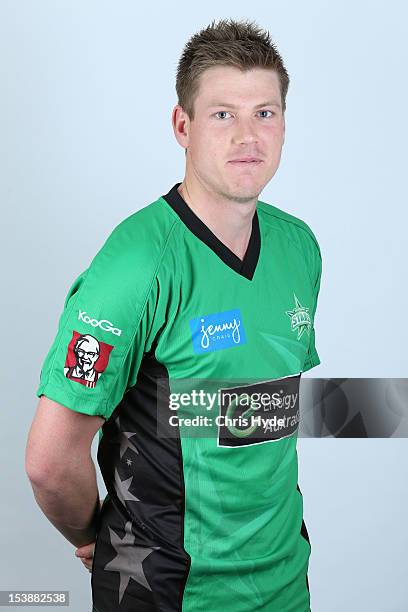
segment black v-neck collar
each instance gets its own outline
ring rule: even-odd
[[[174,185],[168,193],[162,196],[178,215],[188,228],[201,240],[206,244],[232,269],[249,280],[252,280],[258,262],[260,251],[260,232],[258,215],[256,209],[252,221],[252,228],[251,235],[243,261],[222,242],[194,212],[187,204],[177,189],[181,183],[179,182]]]

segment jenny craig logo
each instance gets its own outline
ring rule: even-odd
[[[194,351],[197,355],[211,351],[229,348],[246,342],[246,336],[242,321],[241,314],[239,309],[236,309],[227,311],[205,315],[190,320],[190,326]]]
[[[98,327],[106,332],[110,332],[115,335],[120,336],[122,332],[122,330],[115,327],[113,325],[111,322],[105,319],[99,321],[95,318],[91,318],[86,312],[79,309],[78,316],[78,320],[90,325],[95,328]]]

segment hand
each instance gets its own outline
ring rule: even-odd
[[[95,547],[95,541],[87,544],[76,549],[75,554],[81,560],[84,565],[90,573],[92,571],[92,567],[94,551]],[[100,500],[100,509],[102,508],[103,502],[105,500]]]
[[[78,558],[80,558],[85,567],[91,572],[92,569],[93,557],[95,546],[95,541],[84,546],[80,547],[76,549],[75,554]]]

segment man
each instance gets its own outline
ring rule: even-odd
[[[40,506],[56,527],[78,548],[77,553],[92,572],[93,609],[98,612],[139,611],[303,612],[310,609],[307,572],[310,548],[297,476],[296,440],[299,417],[298,389],[301,373],[319,364],[313,324],[321,278],[321,252],[312,230],[301,220],[257,198],[278,169],[285,132],[284,110],[289,79],[281,58],[267,33],[251,22],[220,20],[193,36],[184,49],[177,72],[178,102],[171,115],[175,137],[187,154],[184,181],[119,224],[69,291],[54,342],[43,365],[37,396],[41,397],[27,445],[27,470]],[[103,375],[91,389],[63,375],[72,338],[91,331],[101,345],[106,345]],[[99,500],[90,448],[93,436],[101,426],[98,460],[108,493],[99,513]]]

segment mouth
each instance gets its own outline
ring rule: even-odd
[[[262,162],[262,160],[255,158],[240,158],[242,159],[230,160],[228,163],[234,166],[243,167],[254,167],[260,165]]]

